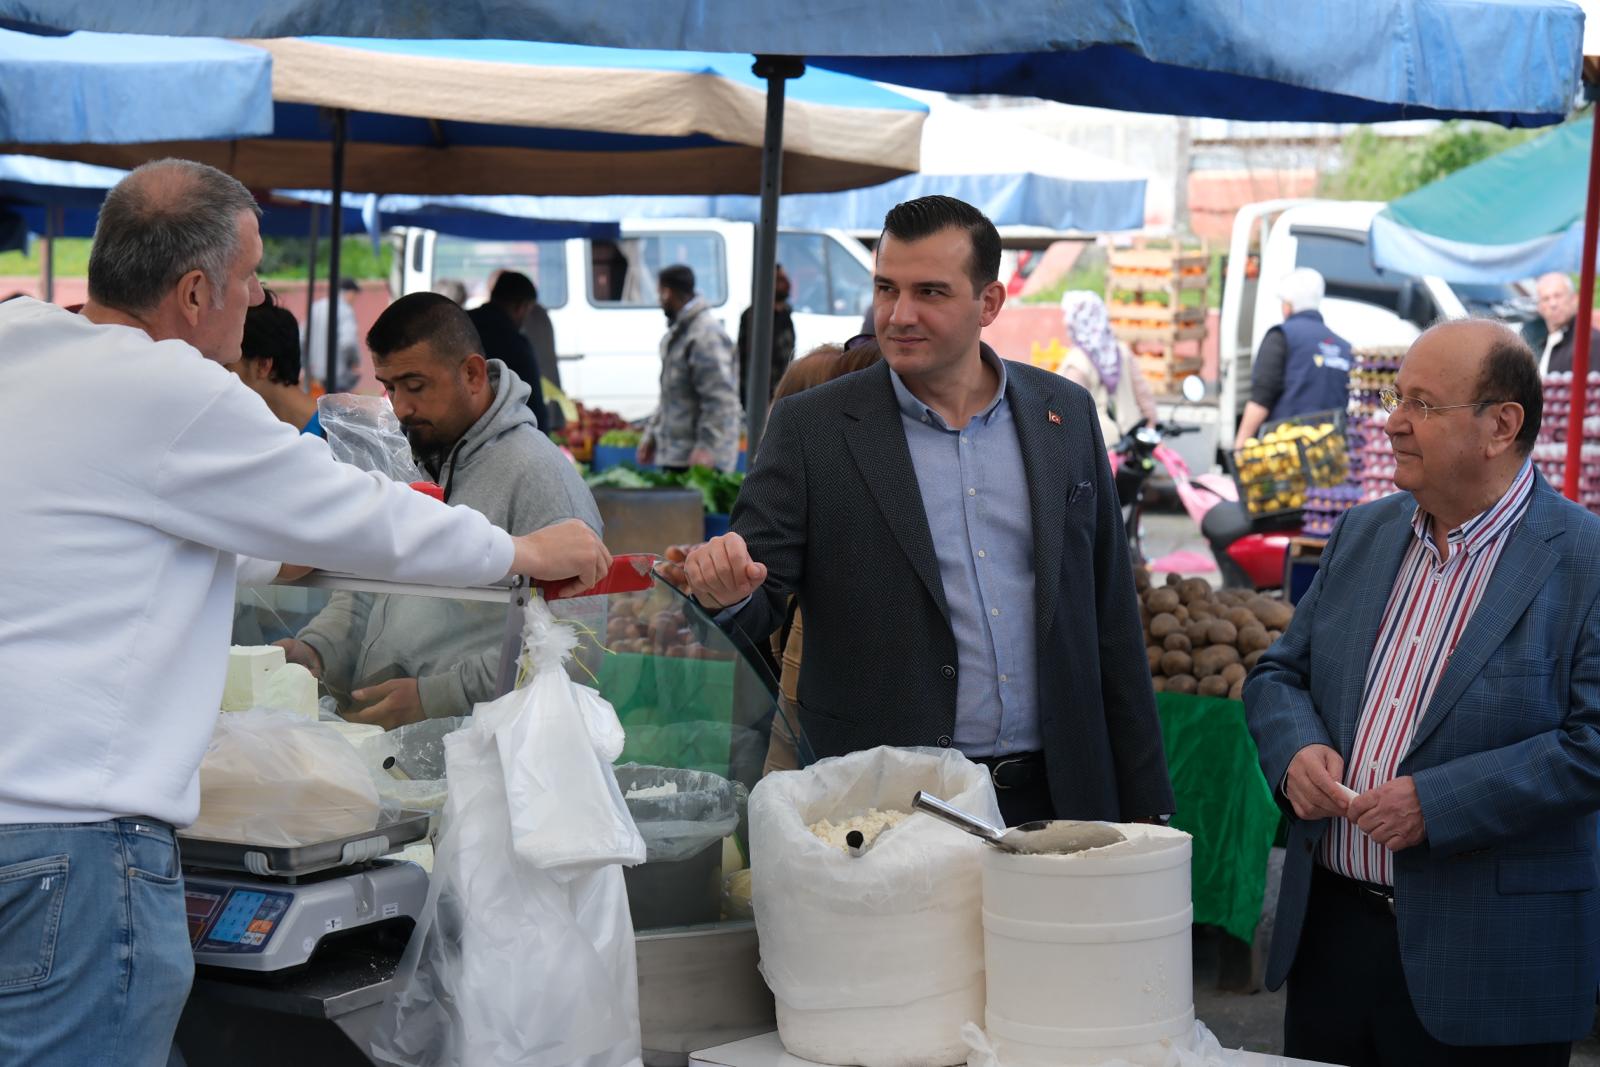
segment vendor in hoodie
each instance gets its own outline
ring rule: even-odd
[[[569,518],[579,518],[599,533],[602,524],[594,499],[573,466],[537,427],[527,403],[531,387],[498,360],[484,359],[472,321],[458,305],[437,293],[414,293],[397,300],[380,316],[366,336],[378,379],[386,390],[419,464],[443,489],[447,504],[470,506],[513,535],[530,532]],[[504,606],[423,597],[340,594],[293,640],[282,642],[291,661],[307,666],[337,694],[349,694],[344,711],[349,720],[394,728],[427,718],[469,714],[474,704],[493,697],[504,625]]]

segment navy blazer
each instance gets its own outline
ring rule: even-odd
[[[800,726],[818,758],[884,745],[950,747],[954,735],[958,668],[955,642],[932,538],[887,364],[880,364],[788,398],[777,404],[730,521],[769,572],[766,583],[725,628],[736,637],[762,641],[784,621],[790,594],[798,594],[805,622],[804,652],[798,686]],[[1094,404],[1087,391],[1057,375],[1015,362],[1008,364],[1008,394],[1024,462],[1029,499],[1014,502],[1033,518],[1039,712],[1052,798],[1062,818],[1134,819],[1172,812],[1173,803],[1121,515]]]
[[[1426,825],[1425,843],[1394,855],[1395,899],[1400,949],[1408,987],[1423,1025],[1437,1040],[1460,1045],[1498,1045],[1569,1041],[1590,1032],[1600,971],[1600,902],[1596,815],[1600,795],[1600,519],[1561,497],[1537,473],[1528,512],[1510,536],[1487,588],[1400,762],[1399,773],[1415,779]],[[1359,718],[1367,668],[1398,569],[1411,539],[1415,498],[1403,492],[1348,512],[1336,527],[1291,626],[1249,675],[1243,694],[1267,781],[1281,784],[1294,754],[1309,744],[1330,745],[1348,762]],[[1328,822],[1295,820],[1291,810],[1288,851],[1267,975],[1268,987],[1277,988],[1289,974],[1303,925],[1314,858]]]

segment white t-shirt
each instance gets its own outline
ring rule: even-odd
[[[51,305],[21,297],[0,305],[0,418],[9,452],[0,468],[0,824],[91,821],[141,815],[184,826],[198,814],[197,770],[218,713],[227,664],[237,555],[294,562],[386,579],[445,585],[485,584],[505,577],[514,556],[511,538],[473,509],[440,505],[406,486],[334,461],[324,441],[283,424],[235,377],[180,341],[155,342],[138,328],[99,325]]]

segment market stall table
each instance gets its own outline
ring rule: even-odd
[[[689,1060],[689,1067],[814,1067],[813,1063],[788,1054],[784,1049],[776,1032],[766,1034],[693,1053]],[[1232,1067],[1329,1067],[1318,1062],[1239,1050],[1230,1052],[1225,1062]]]

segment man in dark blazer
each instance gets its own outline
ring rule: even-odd
[[[999,359],[979,338],[1004,303],[998,233],[984,215],[957,199],[927,196],[891,210],[877,250],[874,309],[883,362],[778,403],[732,517],[732,532],[691,552],[685,568],[692,590],[736,639],[760,642],[780,626],[795,594],[807,624],[798,693],[802,749],[819,758],[883,745],[955,747],[990,767],[1007,823],[1053,817],[1134,820],[1166,816],[1173,805],[1124,532],[1094,405],[1085,390],[1054,374]]]
[[[1528,461],[1543,411],[1535,358],[1516,333],[1497,323],[1479,320],[1436,325],[1415,342],[1385,397],[1400,493],[1349,511],[1335,528],[1292,624],[1249,676],[1243,693],[1263,769],[1290,815],[1287,857],[1267,973],[1269,988],[1288,982],[1285,1054],[1344,1064],[1566,1064],[1572,1040],[1591,1030],[1600,965],[1600,903],[1595,810],[1600,807],[1600,519],[1554,493]]]

